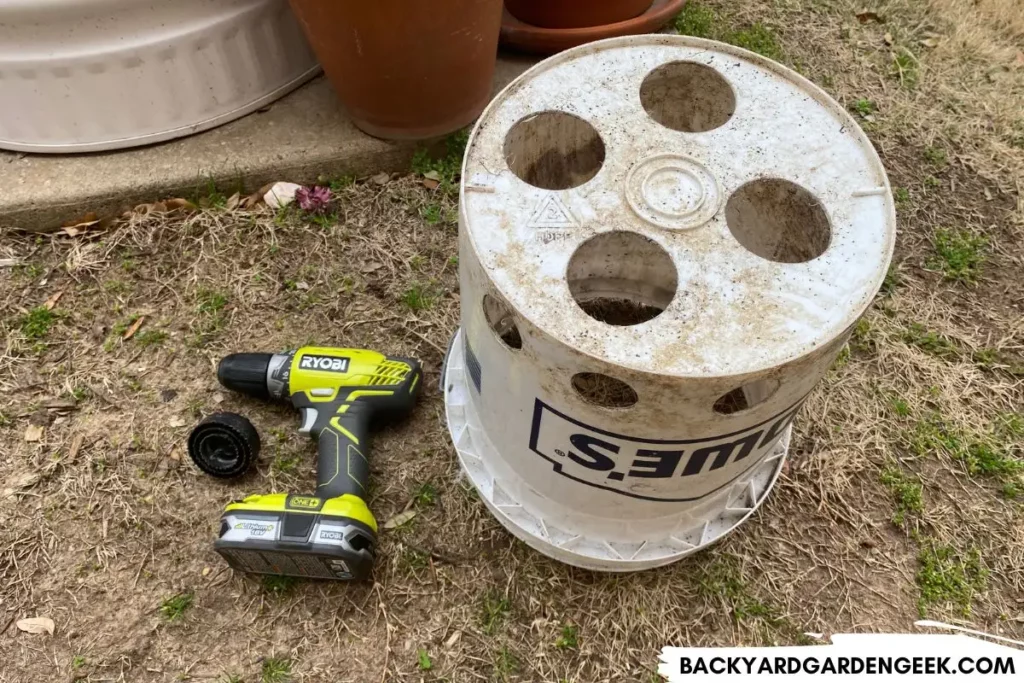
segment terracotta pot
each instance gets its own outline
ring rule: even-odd
[[[473,122],[490,100],[502,11],[502,0],[373,0],[289,0],[328,77],[357,127],[373,136],[391,139],[422,139],[449,134]]]
[[[616,23],[637,17],[647,11],[653,0],[505,0],[505,4],[510,13],[519,20],[531,25],[544,28],[582,28]]]

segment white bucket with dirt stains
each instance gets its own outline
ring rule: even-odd
[[[517,537],[553,558],[593,570],[630,571],[665,565],[714,542],[749,517],[772,489],[786,456],[793,416],[832,363],[883,281],[894,247],[895,211],[886,174],[872,146],[852,118],[825,93],[797,74],[756,54],[715,42],[679,36],[652,35],[602,41],[556,55],[522,75],[494,100],[473,132],[465,159],[460,216],[461,329],[454,341],[443,378],[449,427],[464,470],[493,514]]]

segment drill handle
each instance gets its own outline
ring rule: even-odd
[[[315,495],[321,498],[328,499],[350,494],[365,500],[369,474],[370,438],[370,413],[357,404],[352,404],[345,413],[330,415],[318,433],[317,489]]]

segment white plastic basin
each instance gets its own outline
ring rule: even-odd
[[[29,152],[60,153],[116,149],[161,141],[205,130],[247,114],[296,88],[318,72],[319,66],[285,0],[0,0],[0,148]]]

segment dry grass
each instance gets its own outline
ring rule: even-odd
[[[279,350],[312,341],[419,355],[435,387],[444,347],[457,323],[458,300],[452,198],[410,179],[360,183],[343,190],[337,220],[313,222],[296,215],[215,210],[179,217],[137,216],[102,233],[83,237],[6,238],[2,250],[27,265],[0,271],[3,342],[0,346],[0,568],[0,618],[4,625],[0,680],[255,681],[514,680],[655,681],[656,652],[665,644],[795,643],[807,632],[910,629],[921,611],[990,632],[1024,639],[1024,540],[1016,466],[1024,455],[1024,332],[1019,185],[1024,153],[1006,138],[1021,110],[1021,70],[1009,63],[1023,26],[1009,3],[890,2],[868,7],[841,2],[789,0],[768,6],[709,3],[734,32],[756,20],[777,36],[785,56],[847,104],[870,99],[874,112],[864,121],[901,195],[897,264],[883,294],[797,422],[791,460],[775,492],[755,518],[717,547],[662,570],[627,576],[603,576],[551,562],[509,537],[462,480],[444,428],[441,396],[429,391],[410,422],[383,434],[375,443],[371,505],[382,521],[412,505],[419,513],[408,525],[383,533],[373,585],[276,582],[231,573],[210,548],[223,504],[246,493],[307,489],[313,480],[311,445],[295,433],[297,419],[288,409],[266,406],[219,390],[215,362],[231,350]],[[258,473],[236,483],[220,484],[194,471],[184,454],[183,440],[194,421],[217,409],[250,415],[265,440]],[[974,283],[947,277],[935,263],[937,230],[963,230],[986,237]],[[920,70],[912,89],[891,72],[894,48],[912,48]],[[14,619],[49,615],[58,625],[52,638],[17,633]],[[886,23],[859,23],[854,12],[875,10]],[[49,315],[32,314],[57,292],[64,292]],[[29,425],[44,426],[40,442],[23,440]],[[121,338],[140,315],[146,317],[134,338]]]

